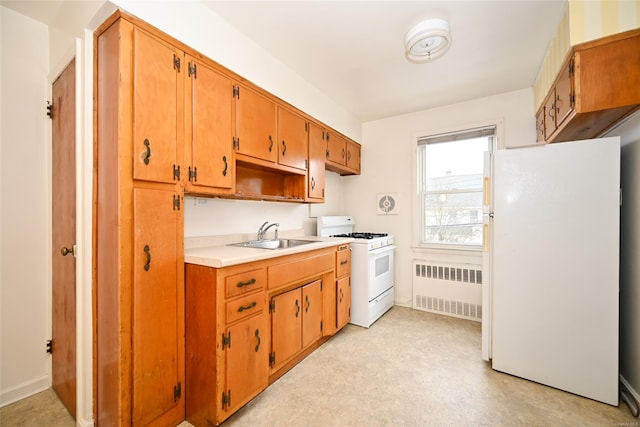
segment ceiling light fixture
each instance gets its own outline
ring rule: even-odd
[[[408,60],[419,63],[433,60],[443,55],[449,48],[451,40],[449,24],[445,20],[439,19],[430,19],[419,23],[412,28],[405,36],[405,53]]]

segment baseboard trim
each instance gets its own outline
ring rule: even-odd
[[[0,394],[0,407],[3,407],[37,393],[45,390],[51,386],[51,378],[48,376],[41,377],[6,390],[2,390]]]
[[[94,427],[94,423],[93,419],[88,419],[90,420],[84,419],[80,420],[76,420],[76,427]]]

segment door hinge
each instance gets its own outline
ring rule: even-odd
[[[226,408],[230,407],[231,403],[231,394],[230,389],[225,393],[223,390],[222,395],[222,409],[224,410]]]
[[[173,56],[173,68],[179,72],[180,72],[180,65],[181,61],[179,57],[175,54]]]
[[[181,211],[180,210],[180,206],[181,204],[180,199],[180,195],[173,194],[173,210]]]
[[[233,89],[233,97],[239,99],[240,97],[240,90],[239,86],[235,86],[234,84]]]
[[[52,340],[50,339],[46,341],[46,353],[51,354],[52,354]]]
[[[326,151],[326,158],[329,158],[330,154],[330,152],[328,148]]]
[[[275,312],[275,300],[271,300],[269,304],[269,312],[271,313]]]
[[[573,75],[575,71],[575,65],[574,60],[571,60],[569,64],[569,70],[568,70],[570,75]]]
[[[239,138],[237,137],[233,137],[233,148],[237,150],[239,150]]]
[[[325,189],[322,189],[322,196],[324,199],[325,195]]]
[[[573,108],[575,104],[575,94],[573,93],[571,93],[569,97],[570,102],[570,106]]]
[[[174,164],[173,167],[173,174],[174,180],[179,181],[180,179],[180,166]]]
[[[188,177],[189,181],[192,181],[197,182],[197,167],[193,167],[193,170],[190,165],[188,169]]]
[[[308,169],[308,161],[309,160],[305,159],[304,164],[304,168],[307,169]]]
[[[181,398],[181,382],[178,382],[177,385],[174,386],[174,402],[178,402],[176,401]]]
[[[323,331],[323,322],[321,319],[320,324],[320,331]]]
[[[223,332],[222,337],[222,350],[225,350],[225,347],[231,348],[231,335],[230,330],[226,336],[225,335]]]
[[[53,106],[52,102],[48,101],[47,102],[46,110],[46,114],[51,120],[53,117]]]
[[[308,122],[305,122],[305,132],[308,132]]]
[[[275,352],[273,352],[269,354],[269,364],[270,366],[274,366],[276,362],[276,359]]]
[[[188,68],[188,75],[189,77],[193,75],[193,78],[196,79],[197,77],[197,64],[195,63],[194,62],[192,66],[190,62],[189,61]]]

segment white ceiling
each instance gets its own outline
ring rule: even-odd
[[[239,0],[232,1],[202,0],[206,5],[314,86],[363,122],[525,88],[532,87],[543,58],[567,4],[567,0],[479,0],[463,1],[317,0],[259,1]],[[445,18],[451,26],[452,43],[448,53],[431,63],[417,64],[408,62],[404,56],[404,35],[414,24],[429,18]],[[35,1],[2,0],[1,4],[40,21],[51,24],[63,0]]]
[[[221,1],[204,1],[210,8],[363,122],[525,88],[532,87],[547,48],[561,19],[568,0],[452,1],[329,1]],[[413,25],[428,18],[444,18],[450,23],[452,39],[451,48],[444,56],[430,63],[418,64],[408,62],[404,56],[404,36]]]

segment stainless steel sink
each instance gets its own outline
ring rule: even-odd
[[[281,249],[293,247],[313,243],[316,241],[301,240],[297,239],[276,239],[274,240],[254,240],[245,242],[230,244],[227,246],[246,247],[250,248],[271,249]]]

